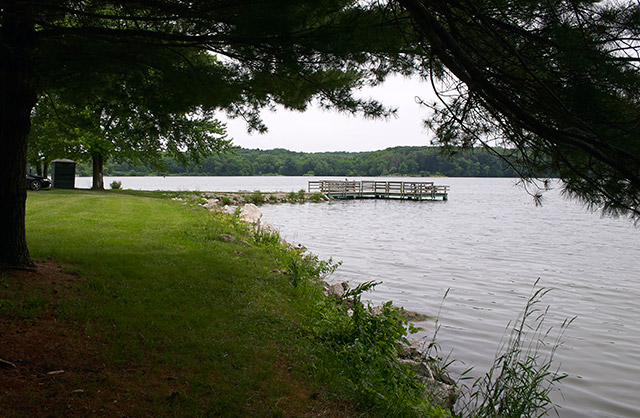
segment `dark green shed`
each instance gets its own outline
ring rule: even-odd
[[[73,189],[75,186],[75,180],[76,162],[68,159],[58,159],[51,162],[52,184],[54,188],[60,188]]]

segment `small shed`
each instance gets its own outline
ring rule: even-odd
[[[56,159],[51,162],[52,167],[51,171],[53,187],[56,188],[60,188],[73,189],[75,186],[75,182],[76,162],[68,159]]]

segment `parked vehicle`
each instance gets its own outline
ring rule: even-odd
[[[26,174],[26,185],[27,189],[34,190],[39,190],[43,188],[47,188],[51,187],[51,181],[47,178],[38,176],[31,174]]]

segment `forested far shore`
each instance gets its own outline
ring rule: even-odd
[[[261,176],[272,175],[295,176],[435,176],[464,177],[517,177],[516,171],[494,152],[481,148],[461,150],[453,155],[443,155],[439,147],[403,147],[367,152],[329,152],[311,153],[295,152],[282,149],[265,150],[236,148],[231,152],[208,156],[199,162],[185,165],[169,155],[163,157],[162,163],[163,167],[159,169],[127,162],[109,161],[104,168],[104,174],[110,176],[180,175],[199,176]],[[91,176],[91,164],[81,162],[78,166],[77,174],[83,176]],[[508,150],[500,149],[496,151],[504,155],[508,154]]]

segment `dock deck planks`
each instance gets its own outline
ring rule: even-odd
[[[361,199],[366,198],[418,200],[447,200],[448,196],[449,186],[436,185],[432,182],[377,181],[373,180],[352,181],[346,180],[342,181],[338,180],[320,180],[318,181],[308,181],[308,189],[309,193],[322,193],[330,198],[339,199]]]

